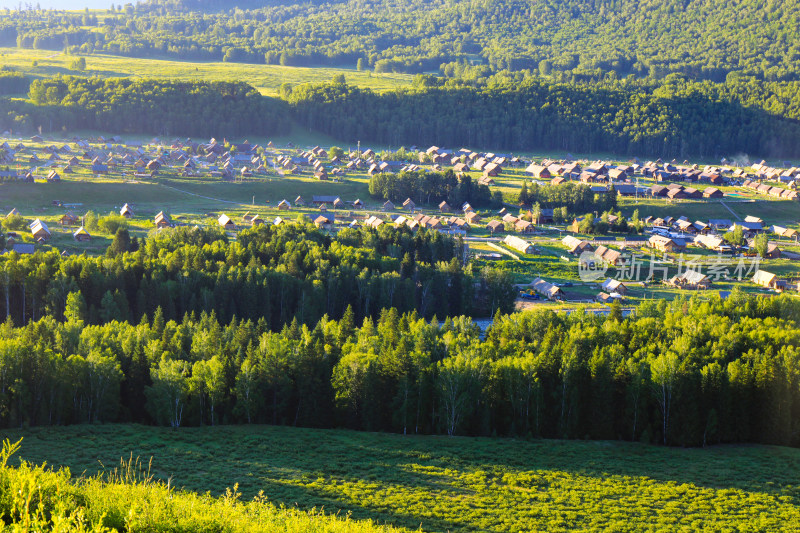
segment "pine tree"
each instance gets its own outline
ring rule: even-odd
[[[529,196],[528,192],[527,179],[524,182],[518,198],[518,204],[521,206],[526,206],[529,202]]]

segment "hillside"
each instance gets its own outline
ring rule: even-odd
[[[22,462],[18,467],[10,466],[18,460],[13,456],[20,444],[5,440],[0,455],[0,523],[5,531],[53,531],[63,533],[110,533],[116,531],[146,531],[150,532],[173,531],[209,531],[290,532],[311,531],[337,533],[351,532],[366,533],[393,531],[388,527],[375,525],[370,521],[358,522],[346,517],[332,517],[319,510],[305,512],[270,504],[262,494],[247,502],[241,502],[235,487],[218,498],[176,490],[167,482],[153,480],[138,461],[131,460],[97,476],[84,477],[77,481],[70,478],[69,469],[54,471],[47,467]]]
[[[422,531],[612,530],[617,531],[666,530],[780,530],[800,521],[800,501],[795,474],[800,463],[799,450],[764,446],[667,449],[631,443],[502,440],[404,436],[264,426],[183,428],[178,431],[127,425],[65,427],[6,432],[12,440],[24,435],[20,456],[30,461],[69,466],[74,474],[92,475],[104,467],[110,471],[122,458],[137,457],[160,479],[171,478],[172,486],[219,496],[236,482],[245,502],[261,491],[270,504],[305,510],[315,508],[359,520],[366,519]],[[201,514],[211,519],[224,503],[190,495],[175,499],[159,514],[141,499],[141,489],[115,487],[120,503],[102,495],[112,493],[90,484],[77,486],[87,494],[88,506],[115,506],[115,516],[127,506],[143,506],[160,519],[195,502],[203,504],[186,521]],[[269,504],[261,520],[282,515]],[[322,521],[323,529],[346,528],[339,522]],[[248,516],[236,515],[238,521],[258,515],[250,506]],[[155,501],[166,504],[164,492],[155,494]]]
[[[722,81],[730,71],[753,75],[769,80],[798,79],[800,50],[796,38],[800,17],[800,3],[747,0],[591,0],[464,0],[456,1],[391,0],[323,2],[245,2],[234,8],[227,2],[158,0],[119,12],[95,15],[25,12],[26,16],[7,15],[0,20],[0,44],[55,50],[68,46],[82,52],[100,51],[138,56],[165,54],[185,58],[293,65],[345,65],[381,71],[418,72],[436,70],[444,63],[469,61],[490,66],[490,70],[539,70],[543,73],[603,71],[622,77],[629,75],[661,77],[671,72],[682,72],[693,78]]]

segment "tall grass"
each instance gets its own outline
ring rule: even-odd
[[[271,504],[261,492],[249,502],[242,501],[236,486],[217,498],[207,493],[202,495],[175,490],[169,483],[155,480],[139,459],[132,456],[114,469],[91,477],[72,480],[69,469],[62,468],[56,471],[24,461],[16,468],[9,466],[8,459],[20,449],[21,440],[13,443],[6,438],[0,452],[0,518],[4,524],[3,531],[24,532],[35,531],[74,532],[144,531],[153,532],[218,532],[222,531],[265,532],[347,532],[366,533],[392,530],[366,521],[355,521],[345,517],[329,516],[315,509],[306,512]]]

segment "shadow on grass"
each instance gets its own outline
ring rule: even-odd
[[[551,501],[565,486],[573,492],[592,491],[581,484],[611,485],[628,496],[636,496],[639,490],[660,490],[662,485],[680,484],[713,491],[733,489],[749,493],[761,493],[800,505],[797,474],[800,469],[800,450],[765,446],[720,446],[703,449],[683,449],[608,441],[526,441],[510,439],[423,437],[268,426],[228,426],[170,429],[125,425],[75,426],[8,432],[9,439],[25,435],[21,455],[31,461],[70,466],[73,472],[92,474],[100,464],[115,465],[121,457],[140,456],[145,464],[152,456],[155,475],[181,488],[218,495],[237,483],[244,498],[251,498],[262,490],[271,502],[306,510],[314,507],[399,526],[432,530],[503,530],[502,512],[518,521],[523,519],[525,510],[514,507],[530,493],[541,498],[535,504]],[[485,509],[484,514],[471,514],[473,507]],[[695,490],[684,486],[684,498]],[[624,512],[636,512],[632,507],[623,507]],[[598,496],[585,492],[590,499]]]

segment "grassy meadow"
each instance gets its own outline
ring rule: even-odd
[[[218,496],[237,483],[245,501],[263,490],[269,502],[302,509],[324,508],[327,513],[350,513],[354,519],[368,519],[413,530],[434,531],[608,530],[619,531],[713,530],[718,531],[780,531],[800,522],[800,450],[762,446],[722,446],[703,449],[679,449],[620,442],[528,441],[505,439],[428,437],[266,426],[226,426],[172,429],[126,425],[102,425],[5,431],[3,437],[13,440],[24,437],[19,457],[34,462],[69,467],[73,476],[91,476],[102,470],[111,471],[123,459],[140,457],[142,464],[151,463],[151,474],[179,488]]]
[[[0,63],[14,68],[27,75],[42,77],[58,75],[96,76],[101,77],[164,78],[187,81],[243,81],[253,86],[263,94],[269,96],[278,96],[281,85],[285,83],[292,85],[327,82],[339,74],[344,74],[348,84],[361,87],[367,87],[379,92],[410,85],[412,76],[408,74],[392,73],[377,73],[352,69],[317,67],[294,67],[221,62],[198,62],[163,59],[136,58],[103,54],[81,55],[86,58],[87,68],[82,72],[70,68],[77,56],[66,55],[62,52],[14,48],[0,48]]]

